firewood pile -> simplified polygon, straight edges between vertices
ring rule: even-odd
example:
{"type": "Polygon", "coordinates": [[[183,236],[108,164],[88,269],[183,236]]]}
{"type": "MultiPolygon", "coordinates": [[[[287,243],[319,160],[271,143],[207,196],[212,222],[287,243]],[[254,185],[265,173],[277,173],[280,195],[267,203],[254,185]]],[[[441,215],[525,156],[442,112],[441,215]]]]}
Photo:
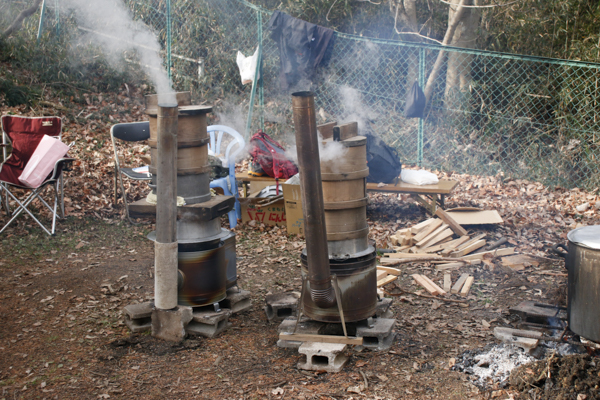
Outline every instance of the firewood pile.
{"type": "MultiPolygon", "coordinates": [[[[463,273],[453,284],[450,272],[459,269],[463,266],[485,264],[494,269],[492,259],[504,256],[512,256],[515,252],[513,247],[502,247],[507,241],[504,237],[490,244],[486,239],[486,234],[471,235],[449,215],[441,209],[438,209],[435,216],[417,224],[411,227],[400,229],[389,237],[393,246],[390,252],[385,253],[381,256],[377,279],[378,287],[382,287],[396,280],[397,276],[401,274],[401,269],[392,268],[407,264],[428,262],[435,265],[435,270],[444,274],[443,288],[426,276],[419,274],[411,275],[415,282],[421,286],[432,296],[451,294],[459,294],[463,296],[467,296],[475,277],[463,273]]],[[[504,267],[517,269],[527,263],[528,259],[524,256],[516,260],[514,255],[512,260],[507,258],[507,262],[502,261],[504,267]]]]}

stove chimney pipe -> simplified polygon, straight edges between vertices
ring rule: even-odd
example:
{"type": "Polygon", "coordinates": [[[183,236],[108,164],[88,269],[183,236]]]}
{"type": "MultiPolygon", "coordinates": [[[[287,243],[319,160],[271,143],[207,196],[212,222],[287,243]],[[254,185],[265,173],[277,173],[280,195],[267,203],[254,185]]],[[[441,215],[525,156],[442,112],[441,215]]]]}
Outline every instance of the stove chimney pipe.
{"type": "Polygon", "coordinates": [[[336,305],[336,297],[331,281],[322,187],[315,111],[314,102],[314,94],[310,92],[297,92],[292,94],[293,112],[302,197],[307,256],[308,280],[311,298],[315,305],[321,308],[329,308],[336,305]]]}

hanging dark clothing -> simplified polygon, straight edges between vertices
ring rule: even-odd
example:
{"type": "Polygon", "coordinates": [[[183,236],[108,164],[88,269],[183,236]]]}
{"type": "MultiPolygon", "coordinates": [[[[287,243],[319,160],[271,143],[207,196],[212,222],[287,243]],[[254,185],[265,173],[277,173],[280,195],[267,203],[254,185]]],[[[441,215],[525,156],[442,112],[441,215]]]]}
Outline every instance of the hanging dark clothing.
{"type": "Polygon", "coordinates": [[[298,85],[298,89],[310,89],[318,66],[327,65],[332,53],[335,38],[334,31],[296,18],[276,10],[273,14],[268,24],[268,28],[271,32],[271,37],[277,44],[280,56],[280,81],[283,89],[287,90],[298,85]]]}

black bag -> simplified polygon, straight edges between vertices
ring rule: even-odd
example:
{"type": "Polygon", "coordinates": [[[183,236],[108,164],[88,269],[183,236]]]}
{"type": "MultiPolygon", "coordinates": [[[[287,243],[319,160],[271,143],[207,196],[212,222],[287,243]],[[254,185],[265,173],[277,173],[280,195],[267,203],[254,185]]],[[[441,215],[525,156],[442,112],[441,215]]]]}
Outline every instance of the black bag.
{"type": "Polygon", "coordinates": [[[405,104],[404,115],[405,118],[423,118],[426,105],[426,98],[417,81],[416,80],[408,93],[405,104]]]}
{"type": "Polygon", "coordinates": [[[371,132],[367,132],[367,165],[369,169],[369,174],[367,178],[367,182],[380,183],[394,183],[401,173],[401,163],[397,151],[371,132]]]}

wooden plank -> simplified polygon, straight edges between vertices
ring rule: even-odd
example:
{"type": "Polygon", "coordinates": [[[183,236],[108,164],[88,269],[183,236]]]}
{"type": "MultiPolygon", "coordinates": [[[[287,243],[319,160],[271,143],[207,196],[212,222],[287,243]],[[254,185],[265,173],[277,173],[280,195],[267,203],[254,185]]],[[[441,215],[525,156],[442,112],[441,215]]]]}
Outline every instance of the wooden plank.
{"type": "Polygon", "coordinates": [[[447,273],[444,273],[444,288],[443,286],[444,291],[449,292],[450,292],[452,284],[451,278],[451,274],[449,272],[445,272],[447,273]]]}
{"type": "Polygon", "coordinates": [[[433,286],[421,275],[417,274],[413,274],[412,276],[414,280],[428,292],[433,295],[435,295],[439,294],[438,290],[433,286]]]}
{"type": "Polygon", "coordinates": [[[410,228],[412,234],[415,235],[419,233],[435,220],[434,218],[430,218],[410,228]]]}
{"type": "Polygon", "coordinates": [[[445,290],[440,287],[428,277],[424,275],[421,275],[421,277],[427,281],[431,286],[435,288],[438,293],[443,295],[448,293],[445,290]]]}
{"type": "Polygon", "coordinates": [[[419,247],[423,247],[427,244],[431,242],[436,236],[442,232],[447,228],[448,228],[448,224],[442,223],[437,229],[421,240],[416,242],[415,246],[419,247]]]}
{"type": "Polygon", "coordinates": [[[350,123],[343,124],[333,128],[334,135],[339,128],[339,132],[340,140],[344,140],[349,139],[358,135],[358,123],[356,122],[348,122],[350,123]]]}
{"type": "Polygon", "coordinates": [[[466,247],[473,243],[486,237],[488,235],[485,233],[481,233],[483,234],[479,234],[471,238],[467,241],[460,245],[455,249],[460,250],[461,250],[466,247]]]}
{"type": "Polygon", "coordinates": [[[452,247],[452,248],[456,247],[455,243],[457,243],[463,238],[456,239],[446,238],[438,244],[434,246],[423,249],[424,252],[429,253],[435,253],[448,248],[452,247]]]}
{"type": "Polygon", "coordinates": [[[467,260],[477,260],[475,259],[482,260],[485,256],[486,255],[492,255],[496,257],[504,256],[514,254],[516,248],[512,247],[508,247],[510,248],[504,248],[478,253],[468,255],[461,257],[462,259],[467,260]]]}
{"type": "Polygon", "coordinates": [[[404,252],[404,251],[409,249],[412,246],[406,245],[404,246],[394,246],[393,249],[397,251],[395,252],[404,252]]]}
{"type": "Polygon", "coordinates": [[[377,287],[381,287],[386,285],[396,280],[397,280],[398,277],[393,275],[388,275],[387,277],[377,281],[377,287]]]}
{"type": "Polygon", "coordinates": [[[395,268],[379,266],[377,266],[377,270],[382,272],[384,271],[391,275],[399,276],[401,273],[401,271],[399,269],[395,268]]]}
{"type": "Polygon", "coordinates": [[[376,280],[379,281],[384,278],[388,276],[389,275],[388,272],[384,271],[380,271],[378,268],[377,272],[377,276],[376,280]]]}
{"type": "Polygon", "coordinates": [[[450,252],[450,257],[463,257],[463,256],[472,252],[484,246],[485,246],[486,242],[485,240],[479,240],[461,250],[457,250],[451,253],[450,252]]]}
{"type": "Polygon", "coordinates": [[[334,343],[354,345],[363,345],[363,337],[349,337],[330,335],[299,334],[295,334],[279,333],[279,340],[292,341],[307,342],[330,343],[334,343]]]}
{"type": "Polygon", "coordinates": [[[443,240],[450,238],[454,234],[452,230],[450,228],[446,228],[446,229],[437,234],[437,235],[430,240],[428,241],[426,245],[422,247],[422,249],[429,248],[427,247],[433,246],[439,243],[443,240]]]}
{"type": "Polygon", "coordinates": [[[460,292],[460,295],[464,297],[468,295],[469,291],[474,280],[474,278],[473,276],[469,276],[466,280],[460,292]]]}
{"type": "Polygon", "coordinates": [[[333,135],[333,129],[337,124],[337,122],[331,122],[320,125],[318,125],[317,128],[323,139],[327,139],[332,137],[333,135]]]}
{"type": "Polygon", "coordinates": [[[413,259],[424,258],[432,258],[437,259],[442,257],[438,255],[434,255],[426,253],[386,253],[381,259],[387,258],[396,259],[415,258],[413,259]]]}
{"type": "Polygon", "coordinates": [[[458,269],[463,266],[467,264],[459,262],[458,262],[454,263],[449,263],[436,265],[436,270],[439,271],[447,271],[454,270],[458,269]]]}
{"type": "Polygon", "coordinates": [[[428,226],[412,238],[416,242],[418,242],[422,240],[437,229],[442,225],[443,221],[439,219],[434,219],[428,226]]]}
{"type": "Polygon", "coordinates": [[[458,181],[448,180],[439,180],[438,184],[430,185],[416,185],[407,183],[400,180],[395,184],[389,184],[379,188],[377,183],[366,183],[367,191],[387,192],[394,193],[428,194],[442,194],[447,195],[451,193],[458,183],[458,181]]]}
{"type": "Polygon", "coordinates": [[[455,294],[459,293],[465,282],[468,279],[469,275],[470,274],[464,273],[466,274],[462,274],[451,289],[451,293],[454,294],[455,294]]]}
{"type": "Polygon", "coordinates": [[[501,261],[503,265],[509,267],[514,270],[519,271],[529,266],[539,266],[539,261],[533,257],[528,255],[522,254],[518,254],[510,256],[503,257],[501,261]]]}
{"type": "Polygon", "coordinates": [[[502,218],[496,210],[486,210],[482,211],[448,211],[447,213],[458,223],[462,225],[494,224],[502,224],[503,222],[502,218]]]}
{"type": "Polygon", "coordinates": [[[435,214],[450,227],[455,234],[459,236],[463,236],[467,235],[467,231],[449,215],[441,208],[437,208],[435,214]]]}

